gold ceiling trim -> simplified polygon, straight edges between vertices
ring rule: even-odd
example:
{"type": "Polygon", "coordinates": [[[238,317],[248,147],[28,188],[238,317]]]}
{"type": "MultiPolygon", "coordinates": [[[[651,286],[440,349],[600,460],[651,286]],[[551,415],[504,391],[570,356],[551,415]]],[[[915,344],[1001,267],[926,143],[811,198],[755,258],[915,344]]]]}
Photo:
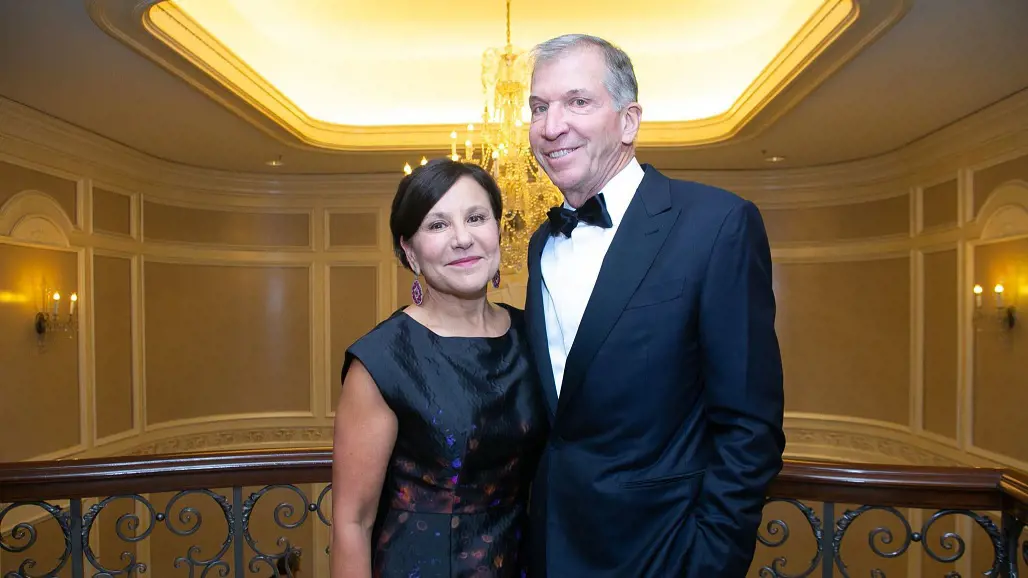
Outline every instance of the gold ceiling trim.
{"type": "MultiPolygon", "coordinates": [[[[261,129],[293,147],[351,151],[405,150],[422,152],[447,150],[453,123],[423,125],[359,126],[331,123],[312,118],[169,0],[138,0],[130,7],[117,0],[86,0],[91,17],[104,31],[186,80],[195,87],[261,129]]],[[[727,111],[714,117],[687,121],[643,122],[639,140],[640,147],[684,147],[707,146],[754,136],[791,108],[852,57],[886,31],[908,11],[912,0],[826,0],[727,111]]],[[[469,123],[479,111],[468,110],[469,123]]]]}

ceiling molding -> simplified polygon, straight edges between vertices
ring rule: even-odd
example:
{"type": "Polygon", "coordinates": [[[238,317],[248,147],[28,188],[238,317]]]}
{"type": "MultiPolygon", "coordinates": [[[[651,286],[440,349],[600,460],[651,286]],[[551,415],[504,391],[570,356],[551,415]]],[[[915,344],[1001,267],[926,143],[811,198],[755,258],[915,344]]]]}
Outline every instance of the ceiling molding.
{"type": "MultiPolygon", "coordinates": [[[[215,195],[220,205],[270,207],[313,202],[324,204],[348,197],[375,195],[392,196],[402,174],[329,174],[325,175],[242,173],[196,168],[157,159],[0,96],[0,158],[16,159],[29,165],[48,167],[60,175],[72,174],[156,198],[177,199],[208,204],[215,195]]],[[[822,167],[791,169],[702,171],[664,171],[668,176],[713,184],[733,191],[766,208],[793,208],[858,203],[908,194],[909,187],[954,177],[959,167],[983,163],[990,158],[1028,154],[1028,89],[901,149],[877,157],[822,167]]]]}
{"type": "MultiPolygon", "coordinates": [[[[290,147],[320,150],[353,151],[424,151],[445,150],[450,144],[447,136],[459,123],[424,125],[364,126],[344,125],[314,119],[178,8],[161,0],[85,0],[88,13],[97,26],[112,37],[178,77],[252,125],[290,147]],[[174,39],[179,36],[190,40],[187,44],[174,39]]],[[[825,0],[821,7],[793,37],[727,111],[711,118],[673,122],[643,122],[639,138],[640,147],[684,149],[711,146],[753,138],[804,99],[830,76],[904,17],[912,6],[912,0],[825,0]]],[[[475,122],[474,113],[470,110],[468,121],[475,122]]]]}
{"type": "Polygon", "coordinates": [[[401,172],[381,174],[283,175],[278,177],[265,173],[243,173],[191,167],[153,157],[7,99],[0,97],[0,155],[4,153],[64,172],[117,185],[126,190],[157,195],[185,191],[229,197],[271,199],[285,195],[307,198],[356,192],[363,194],[393,193],[402,176],[401,172]]]}
{"type": "Polygon", "coordinates": [[[1000,157],[1017,157],[1028,153],[1028,90],[1023,90],[993,105],[966,117],[906,146],[875,157],[825,166],[790,169],[703,171],[664,171],[668,176],[711,183],[738,192],[752,191],[758,195],[752,200],[770,202],[777,208],[827,206],[887,198],[907,194],[907,188],[930,182],[940,182],[955,178],[957,169],[964,166],[986,163],[990,159],[1000,157]]]}

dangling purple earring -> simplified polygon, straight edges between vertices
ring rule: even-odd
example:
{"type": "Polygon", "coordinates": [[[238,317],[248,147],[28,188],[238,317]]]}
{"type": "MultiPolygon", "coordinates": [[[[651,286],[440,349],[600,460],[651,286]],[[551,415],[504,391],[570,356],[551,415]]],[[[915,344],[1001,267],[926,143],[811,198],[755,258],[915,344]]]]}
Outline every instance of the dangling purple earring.
{"type": "Polygon", "coordinates": [[[412,285],[411,294],[413,302],[418,306],[422,305],[423,301],[423,290],[419,280],[417,273],[415,279],[412,285]]]}
{"type": "Polygon", "coordinates": [[[492,279],[492,284],[494,288],[498,288],[500,286],[501,278],[499,270],[495,273],[495,274],[492,279]]]}

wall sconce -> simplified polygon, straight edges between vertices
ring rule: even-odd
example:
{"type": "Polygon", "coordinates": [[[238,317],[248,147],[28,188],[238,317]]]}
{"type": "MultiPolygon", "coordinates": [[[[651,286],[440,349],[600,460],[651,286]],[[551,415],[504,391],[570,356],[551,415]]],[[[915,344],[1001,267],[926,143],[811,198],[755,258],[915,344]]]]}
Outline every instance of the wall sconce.
{"type": "Polygon", "coordinates": [[[67,315],[62,321],[61,310],[62,295],[57,291],[44,290],[41,309],[34,315],[34,329],[38,337],[40,349],[43,348],[47,339],[58,332],[67,334],[68,338],[72,338],[77,334],[78,324],[77,306],[78,296],[73,292],[68,300],[67,315]]]}
{"type": "MultiPolygon", "coordinates": [[[[1005,289],[1002,284],[996,284],[993,290],[995,298],[996,317],[1001,324],[1009,330],[1013,328],[1016,324],[1016,307],[1013,305],[1006,305],[1004,301],[1004,293],[1005,289]]],[[[973,288],[975,298],[976,316],[982,315],[983,299],[983,287],[977,283],[973,288]]]]}

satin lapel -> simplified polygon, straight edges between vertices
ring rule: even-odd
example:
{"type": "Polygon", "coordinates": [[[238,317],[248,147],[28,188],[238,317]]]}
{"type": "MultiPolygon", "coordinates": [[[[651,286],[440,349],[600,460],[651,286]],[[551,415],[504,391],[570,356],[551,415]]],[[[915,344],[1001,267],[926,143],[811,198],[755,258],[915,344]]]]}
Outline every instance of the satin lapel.
{"type": "Polygon", "coordinates": [[[548,345],[545,322],[545,317],[542,294],[541,254],[546,242],[546,225],[535,234],[530,242],[528,259],[529,281],[526,299],[526,322],[529,334],[529,341],[540,378],[540,382],[544,390],[551,421],[555,415],[557,406],[557,396],[548,345]]]}
{"type": "Polygon", "coordinates": [[[604,259],[594,288],[568,356],[557,410],[558,416],[580,389],[589,366],[645,275],[666,238],[680,211],[671,206],[669,180],[646,165],[646,174],[620,225],[604,259]]]}

